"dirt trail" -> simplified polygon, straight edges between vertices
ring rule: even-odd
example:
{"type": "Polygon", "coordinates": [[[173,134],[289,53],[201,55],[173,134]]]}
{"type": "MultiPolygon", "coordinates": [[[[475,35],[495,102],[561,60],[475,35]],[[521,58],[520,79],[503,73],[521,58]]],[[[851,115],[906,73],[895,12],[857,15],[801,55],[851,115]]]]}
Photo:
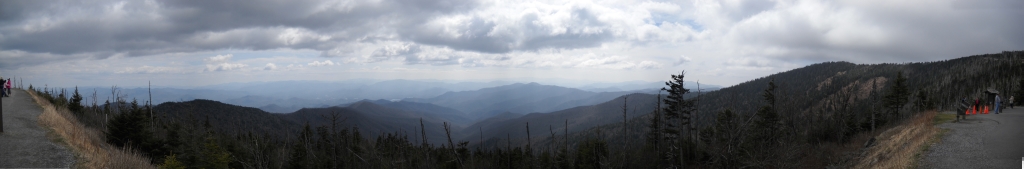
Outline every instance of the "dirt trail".
{"type": "Polygon", "coordinates": [[[939,125],[938,127],[950,130],[939,143],[932,146],[928,151],[923,153],[925,156],[920,163],[922,168],[1021,168],[1024,161],[1024,108],[1018,107],[1014,109],[1004,109],[1005,113],[995,114],[971,115],[960,122],[953,122],[939,125]]]}
{"type": "Polygon", "coordinates": [[[70,168],[74,163],[74,158],[70,150],[64,146],[53,142],[47,135],[47,130],[38,123],[38,117],[42,112],[42,108],[35,103],[30,96],[24,90],[12,89],[14,95],[11,97],[2,97],[3,133],[0,133],[0,168],[70,168]]]}

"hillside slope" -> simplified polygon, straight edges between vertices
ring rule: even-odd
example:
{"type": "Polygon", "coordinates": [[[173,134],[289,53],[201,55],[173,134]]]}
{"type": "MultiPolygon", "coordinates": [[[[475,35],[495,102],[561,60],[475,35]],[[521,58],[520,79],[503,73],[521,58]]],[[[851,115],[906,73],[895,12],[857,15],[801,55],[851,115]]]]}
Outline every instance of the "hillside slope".
{"type": "MultiPolygon", "coordinates": [[[[783,123],[792,126],[800,126],[825,122],[830,119],[840,118],[847,119],[870,119],[869,111],[884,112],[881,102],[896,75],[901,71],[907,79],[907,85],[912,95],[898,116],[906,117],[915,112],[926,109],[952,110],[951,105],[961,98],[984,98],[983,91],[987,89],[995,89],[1005,94],[1012,94],[1019,98],[1024,97],[1016,92],[1022,90],[1019,83],[1024,77],[1024,51],[1014,51],[994,54],[977,55],[941,61],[897,64],[855,64],[847,62],[825,62],[774,74],[703,94],[699,99],[698,124],[703,127],[713,125],[714,120],[721,111],[728,109],[745,118],[752,116],[757,109],[765,104],[762,94],[768,83],[773,80],[777,85],[778,108],[783,123]],[[917,92],[925,93],[921,100],[917,96],[917,92]],[[915,104],[919,101],[926,104],[915,104]]],[[[596,137],[599,133],[612,144],[622,144],[622,122],[596,128],[589,128],[582,132],[570,135],[570,141],[577,141],[587,137],[596,137]]],[[[641,133],[646,133],[650,114],[630,119],[627,131],[631,132],[629,138],[642,137],[641,133]]],[[[832,131],[824,128],[833,126],[814,126],[815,128],[801,129],[799,135],[811,137],[826,137],[820,135],[837,135],[833,133],[815,133],[832,131]]],[[[864,130],[871,125],[861,125],[866,121],[856,121],[844,127],[851,131],[864,130]]],[[[534,139],[534,146],[550,144],[550,139],[545,138],[541,140],[534,139]]]]}
{"type": "Polygon", "coordinates": [[[629,106],[626,114],[627,118],[631,118],[651,112],[656,108],[654,104],[657,99],[657,95],[643,94],[638,93],[622,96],[606,102],[599,104],[587,106],[581,106],[549,113],[530,113],[517,118],[511,118],[503,120],[485,120],[465,129],[467,135],[463,140],[476,140],[480,135],[478,130],[482,129],[485,138],[506,136],[515,137],[526,137],[526,126],[528,122],[530,126],[530,136],[536,138],[550,135],[551,130],[561,132],[565,131],[568,122],[568,132],[575,132],[597,126],[611,123],[622,122],[623,118],[622,106],[625,104],[629,106]]]}

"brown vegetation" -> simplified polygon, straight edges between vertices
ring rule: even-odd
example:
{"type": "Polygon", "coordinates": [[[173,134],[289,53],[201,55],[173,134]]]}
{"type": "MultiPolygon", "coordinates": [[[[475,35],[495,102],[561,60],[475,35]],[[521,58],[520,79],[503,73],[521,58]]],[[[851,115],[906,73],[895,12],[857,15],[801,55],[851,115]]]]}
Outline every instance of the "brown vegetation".
{"type": "Polygon", "coordinates": [[[29,91],[29,93],[36,102],[43,108],[43,112],[39,117],[39,123],[52,130],[53,133],[61,137],[65,143],[69,145],[75,152],[78,163],[76,164],[75,168],[156,168],[150,163],[148,158],[141,155],[130,148],[123,149],[112,146],[108,144],[103,140],[102,133],[92,128],[88,128],[77,121],[67,108],[58,108],[45,99],[41,98],[33,91],[29,91]]]}
{"type": "Polygon", "coordinates": [[[876,144],[865,150],[864,155],[856,160],[851,168],[914,168],[919,158],[919,153],[925,150],[940,132],[938,128],[934,126],[936,115],[939,114],[935,111],[926,111],[928,112],[918,114],[914,117],[900,125],[894,127],[883,132],[877,136],[876,144]]]}

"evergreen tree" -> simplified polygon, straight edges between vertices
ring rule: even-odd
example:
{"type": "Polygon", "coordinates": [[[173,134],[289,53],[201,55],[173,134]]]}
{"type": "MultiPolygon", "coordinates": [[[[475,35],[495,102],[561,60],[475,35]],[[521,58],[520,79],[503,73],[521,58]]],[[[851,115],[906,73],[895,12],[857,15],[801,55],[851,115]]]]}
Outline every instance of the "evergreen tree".
{"type": "Polygon", "coordinates": [[[564,148],[558,150],[555,157],[556,160],[555,160],[558,164],[559,168],[565,169],[569,169],[573,167],[573,164],[571,160],[569,155],[568,148],[566,147],[562,147],[564,148]]]}
{"type": "Polygon", "coordinates": [[[311,145],[310,145],[312,134],[313,136],[312,129],[307,122],[304,127],[292,148],[291,156],[288,164],[288,168],[293,169],[297,169],[312,168],[312,164],[310,161],[309,150],[311,145]]]}
{"type": "Polygon", "coordinates": [[[777,143],[776,139],[780,138],[778,134],[781,129],[780,125],[778,124],[780,120],[776,106],[776,98],[775,89],[779,87],[775,85],[775,80],[773,79],[768,82],[768,86],[761,95],[764,99],[765,103],[758,111],[756,115],[757,119],[752,127],[756,127],[751,131],[755,131],[754,136],[749,138],[755,139],[747,142],[761,142],[757,145],[759,150],[765,150],[769,149],[777,143]]]}
{"type": "Polygon", "coordinates": [[[70,104],[69,102],[68,109],[73,113],[81,113],[84,107],[82,106],[81,102],[83,99],[81,95],[79,94],[77,86],[76,85],[73,95],[70,99],[70,104]]]}
{"type": "Polygon", "coordinates": [[[576,163],[576,167],[582,169],[601,168],[602,161],[607,159],[608,153],[607,144],[605,141],[595,138],[589,138],[578,144],[576,152],[577,157],[576,163]]]}
{"type": "Polygon", "coordinates": [[[718,113],[715,124],[711,131],[707,133],[712,136],[710,136],[714,143],[720,143],[728,140],[729,138],[728,134],[732,131],[735,131],[735,127],[736,123],[732,120],[736,118],[736,114],[729,109],[726,109],[718,113]]]}
{"type": "Polygon", "coordinates": [[[768,86],[763,92],[762,96],[766,102],[764,106],[761,107],[756,114],[758,118],[755,126],[759,132],[757,133],[758,137],[757,139],[764,140],[770,140],[775,139],[775,134],[779,129],[778,124],[780,120],[777,112],[776,105],[776,97],[775,90],[777,87],[774,82],[774,79],[768,83],[768,86]]]}
{"type": "Polygon", "coordinates": [[[211,137],[208,137],[203,145],[201,164],[200,168],[211,169],[225,169],[230,168],[229,164],[233,161],[232,154],[218,144],[215,138],[211,137]]]}
{"type": "Polygon", "coordinates": [[[668,95],[664,100],[666,106],[662,108],[665,113],[665,120],[669,122],[664,125],[665,136],[671,139],[679,139],[682,137],[681,133],[686,129],[685,125],[689,125],[690,123],[692,104],[683,99],[683,95],[689,93],[689,89],[683,88],[685,71],[678,75],[671,75],[672,81],[664,83],[670,88],[662,88],[661,91],[667,91],[668,95]]]}
{"type": "Polygon", "coordinates": [[[663,109],[665,117],[665,126],[663,129],[663,135],[665,142],[675,145],[670,147],[666,159],[672,159],[670,164],[677,165],[682,165],[684,157],[684,148],[692,147],[689,138],[684,138],[683,132],[689,129],[693,129],[692,123],[692,114],[694,107],[692,102],[685,100],[683,96],[691,91],[684,87],[684,82],[685,70],[678,75],[671,75],[672,80],[665,83],[669,88],[662,88],[663,91],[668,91],[668,96],[663,100],[666,106],[663,109]]]}
{"type": "Polygon", "coordinates": [[[179,162],[176,157],[176,155],[172,154],[164,159],[164,162],[158,167],[161,169],[184,169],[186,168],[183,163],[179,162]]]}
{"type": "Polygon", "coordinates": [[[1018,89],[1016,95],[1018,95],[1014,98],[1015,100],[1015,104],[1021,105],[1020,102],[1024,102],[1024,101],[1021,100],[1024,100],[1024,78],[1022,78],[1018,83],[1018,89]]]}
{"type": "Polygon", "coordinates": [[[895,117],[907,102],[909,98],[910,93],[906,83],[907,79],[903,75],[901,70],[889,89],[889,93],[885,97],[885,104],[890,110],[890,116],[895,117]]]}
{"type": "Polygon", "coordinates": [[[161,154],[156,154],[153,159],[158,161],[160,156],[165,156],[162,158],[170,158],[171,155],[175,155],[171,152],[180,152],[182,151],[177,151],[184,142],[182,140],[182,136],[181,125],[176,122],[169,122],[172,124],[168,124],[163,127],[164,133],[167,135],[164,135],[163,139],[157,138],[153,141],[159,144],[155,145],[157,149],[164,150],[169,150],[167,151],[160,151],[161,154]]]}
{"type": "Polygon", "coordinates": [[[108,123],[106,136],[107,142],[119,147],[132,146],[139,148],[145,151],[153,150],[152,144],[153,142],[152,131],[149,130],[149,118],[147,118],[141,109],[133,109],[114,116],[108,123]]]}
{"type": "Polygon", "coordinates": [[[541,168],[555,168],[556,166],[550,151],[543,151],[539,157],[540,165],[541,168]]]}
{"type": "Polygon", "coordinates": [[[918,90],[914,104],[915,108],[919,111],[923,111],[929,108],[930,108],[928,104],[927,95],[925,91],[923,90],[918,90]]]}

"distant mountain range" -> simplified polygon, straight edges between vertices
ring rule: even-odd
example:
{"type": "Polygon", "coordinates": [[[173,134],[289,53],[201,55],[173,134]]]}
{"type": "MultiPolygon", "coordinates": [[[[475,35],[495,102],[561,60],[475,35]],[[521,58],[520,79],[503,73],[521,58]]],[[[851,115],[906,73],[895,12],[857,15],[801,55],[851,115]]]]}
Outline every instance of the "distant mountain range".
{"type": "MultiPolygon", "coordinates": [[[[449,82],[437,80],[389,80],[356,79],[341,81],[284,81],[262,82],[230,83],[190,88],[179,88],[155,87],[151,89],[143,87],[118,88],[119,96],[130,100],[134,98],[143,103],[148,100],[152,91],[152,102],[159,103],[200,99],[214,100],[236,105],[259,108],[266,111],[276,113],[288,113],[296,111],[302,108],[322,108],[340,104],[351,103],[363,100],[401,100],[406,99],[410,100],[435,98],[450,92],[464,92],[510,85],[516,83],[507,81],[473,82],[449,82]]],[[[577,90],[596,93],[611,92],[613,96],[600,98],[605,101],[617,95],[633,92],[651,93],[663,86],[663,82],[629,81],[631,82],[609,83],[602,82],[583,85],[578,85],[577,90]]],[[[97,103],[101,104],[107,100],[112,100],[111,87],[80,87],[78,91],[86,97],[86,103],[90,103],[95,90],[97,103]]],[[[569,105],[555,108],[543,108],[536,110],[525,109],[512,111],[523,113],[552,111],[567,108],[578,104],[569,105]]],[[[582,104],[593,104],[597,102],[588,102],[582,104]]]]}
{"type": "Polygon", "coordinates": [[[484,119],[505,112],[521,114],[532,113],[543,113],[565,109],[580,106],[591,105],[601,103],[626,94],[638,92],[638,91],[603,92],[591,92],[578,89],[534,83],[518,83],[514,84],[471,91],[453,92],[449,92],[436,97],[423,99],[405,99],[405,101],[429,103],[441,106],[450,107],[468,113],[470,118],[475,119],[484,119]]]}
{"type": "Polygon", "coordinates": [[[574,132],[605,124],[614,123],[621,123],[624,118],[631,118],[653,112],[656,106],[657,95],[637,93],[617,97],[611,100],[594,105],[582,106],[557,111],[548,113],[532,113],[524,115],[515,116],[507,113],[481,121],[463,130],[468,135],[463,138],[465,140],[476,140],[481,134],[480,129],[485,137],[506,136],[510,136],[515,138],[526,137],[526,126],[529,122],[532,137],[537,138],[548,136],[552,130],[560,133],[565,131],[567,121],[568,123],[568,132],[574,132]],[[622,106],[626,105],[627,109],[625,114],[623,114],[622,106]]]}
{"type": "MultiPolygon", "coordinates": [[[[655,89],[659,89],[666,86],[664,82],[661,81],[657,82],[635,81],[626,81],[628,82],[606,83],[596,83],[575,87],[576,88],[583,90],[595,92],[612,92],[629,91],[646,90],[655,89]]],[[[718,85],[705,84],[701,83],[698,87],[698,83],[689,81],[684,83],[684,87],[692,89],[696,89],[699,87],[706,90],[716,90],[723,87],[718,85]]]]}
{"type": "MultiPolygon", "coordinates": [[[[449,121],[452,125],[452,138],[480,138],[479,131],[487,133],[502,133],[513,132],[513,136],[520,137],[526,134],[516,132],[526,122],[533,122],[539,130],[543,126],[553,126],[560,130],[565,127],[560,125],[566,119],[570,120],[570,130],[574,131],[599,125],[621,121],[621,110],[616,107],[621,106],[626,97],[614,92],[596,93],[575,89],[535,84],[514,84],[505,86],[458,93],[438,98],[448,98],[450,102],[462,101],[471,102],[486,99],[497,100],[494,107],[473,107],[486,110],[507,110],[502,113],[496,113],[490,116],[473,115],[456,109],[429,103],[400,100],[364,100],[335,106],[318,108],[303,108],[291,113],[271,113],[255,108],[235,105],[217,101],[200,99],[183,102],[166,102],[155,107],[158,116],[171,117],[162,119],[209,122],[213,129],[228,133],[250,130],[269,133],[285,133],[282,137],[287,137],[286,133],[300,130],[307,122],[311,127],[333,125],[329,118],[335,115],[339,118],[338,127],[358,127],[362,133],[374,136],[382,133],[401,132],[411,135],[419,135],[421,119],[429,141],[438,144],[441,139],[429,139],[445,137],[441,124],[449,121]],[[560,106],[572,108],[545,113],[536,112],[527,114],[511,112],[525,110],[552,109],[560,106]],[[516,102],[539,97],[542,102],[516,102]],[[525,107],[504,106],[503,104],[515,104],[525,107]],[[498,94],[507,94],[511,97],[502,97],[498,94]],[[596,105],[582,105],[587,103],[596,103],[596,105]],[[478,117],[483,117],[478,120],[473,119],[478,117]]],[[[654,95],[637,93],[630,95],[630,117],[652,111],[651,105],[654,95]]],[[[544,134],[541,131],[532,135],[544,134]]]]}
{"type": "MultiPolygon", "coordinates": [[[[287,134],[299,131],[307,124],[314,128],[322,126],[332,127],[331,117],[338,116],[337,127],[344,128],[358,127],[360,132],[366,137],[372,137],[383,133],[404,132],[410,135],[419,133],[420,121],[422,118],[428,138],[439,138],[443,136],[442,123],[449,120],[446,114],[436,114],[435,112],[406,110],[379,105],[370,101],[362,101],[354,103],[346,107],[304,108],[292,113],[283,114],[266,112],[255,108],[233,105],[215,101],[198,99],[184,102],[167,102],[154,107],[155,114],[163,120],[173,120],[181,122],[194,122],[198,124],[210,124],[210,129],[223,133],[233,133],[251,131],[270,134],[280,137],[292,137],[287,134]]],[[[429,140],[437,144],[441,143],[441,139],[429,140]]],[[[405,105],[400,103],[391,105],[400,107],[405,105]]]]}

